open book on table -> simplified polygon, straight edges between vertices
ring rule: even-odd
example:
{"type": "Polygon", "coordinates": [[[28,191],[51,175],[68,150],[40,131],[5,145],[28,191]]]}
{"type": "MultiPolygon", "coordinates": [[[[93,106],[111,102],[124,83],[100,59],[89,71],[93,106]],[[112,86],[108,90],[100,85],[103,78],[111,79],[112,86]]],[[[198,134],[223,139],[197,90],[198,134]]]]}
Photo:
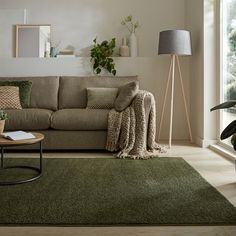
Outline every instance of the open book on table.
{"type": "Polygon", "coordinates": [[[7,139],[14,141],[18,141],[23,140],[35,138],[35,137],[32,133],[21,131],[16,131],[12,132],[8,132],[2,133],[2,136],[7,139]]]}

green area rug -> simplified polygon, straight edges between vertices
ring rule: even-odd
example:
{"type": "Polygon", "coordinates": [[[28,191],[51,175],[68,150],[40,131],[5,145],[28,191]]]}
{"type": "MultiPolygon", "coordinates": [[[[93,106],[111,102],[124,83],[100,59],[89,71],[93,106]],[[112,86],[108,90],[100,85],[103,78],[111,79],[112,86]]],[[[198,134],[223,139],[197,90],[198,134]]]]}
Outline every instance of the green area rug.
{"type": "MultiPolygon", "coordinates": [[[[143,160],[95,159],[44,159],[44,173],[42,178],[32,183],[14,186],[0,186],[0,225],[12,224],[17,225],[35,225],[39,224],[54,225],[126,225],[146,224],[151,225],[236,225],[236,209],[214,188],[208,183],[186,162],[181,158],[160,158],[143,161],[143,160]]],[[[11,164],[35,164],[37,160],[29,159],[10,159],[5,162],[11,164]]],[[[15,173],[15,177],[20,177],[20,173],[15,173]]],[[[14,174],[11,169],[7,175],[14,174]]],[[[0,176],[1,181],[6,174],[0,176]]]]}

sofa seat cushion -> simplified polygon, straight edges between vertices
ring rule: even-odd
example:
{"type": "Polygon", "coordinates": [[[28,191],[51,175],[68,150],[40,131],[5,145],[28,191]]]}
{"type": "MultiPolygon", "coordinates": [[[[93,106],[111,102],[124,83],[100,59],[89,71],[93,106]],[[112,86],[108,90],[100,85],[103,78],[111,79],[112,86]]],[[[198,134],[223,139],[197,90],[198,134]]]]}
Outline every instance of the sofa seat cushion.
{"type": "Polygon", "coordinates": [[[6,125],[5,130],[11,131],[12,130],[26,130],[24,131],[31,130],[31,131],[38,130],[45,130],[49,128],[50,128],[50,121],[52,113],[52,111],[43,109],[23,109],[21,110],[6,110],[7,113],[9,118],[6,121],[6,125]]]}
{"type": "Polygon", "coordinates": [[[64,109],[56,111],[52,115],[51,128],[59,130],[87,130],[89,131],[94,130],[92,131],[99,130],[107,130],[108,120],[108,114],[110,110],[104,109],[64,109]]]}

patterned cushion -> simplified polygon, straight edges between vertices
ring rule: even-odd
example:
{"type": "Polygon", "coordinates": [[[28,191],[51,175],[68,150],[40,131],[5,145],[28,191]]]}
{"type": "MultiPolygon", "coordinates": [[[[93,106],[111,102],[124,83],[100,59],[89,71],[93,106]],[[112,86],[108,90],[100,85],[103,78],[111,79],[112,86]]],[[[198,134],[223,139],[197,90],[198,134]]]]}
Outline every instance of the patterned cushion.
{"type": "Polygon", "coordinates": [[[19,87],[20,99],[22,107],[26,108],[29,107],[30,101],[31,92],[32,86],[32,82],[30,81],[0,81],[0,86],[14,86],[19,87]]]}
{"type": "Polygon", "coordinates": [[[118,92],[118,88],[87,88],[87,100],[88,98],[87,108],[92,109],[112,109],[114,106],[114,102],[116,98],[118,92]]]}
{"type": "Polygon", "coordinates": [[[22,109],[20,101],[19,91],[19,87],[11,86],[0,86],[0,109],[22,109]]]}

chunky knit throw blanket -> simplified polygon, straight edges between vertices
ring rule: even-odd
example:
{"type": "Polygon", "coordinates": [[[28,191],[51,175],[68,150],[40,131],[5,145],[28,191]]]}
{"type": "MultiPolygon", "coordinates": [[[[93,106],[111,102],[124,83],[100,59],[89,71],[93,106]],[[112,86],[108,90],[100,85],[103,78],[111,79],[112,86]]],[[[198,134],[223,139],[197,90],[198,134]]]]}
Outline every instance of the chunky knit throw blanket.
{"type": "Polygon", "coordinates": [[[149,92],[142,90],[140,90],[134,99],[131,105],[121,112],[117,112],[117,111],[113,109],[109,112],[108,119],[108,129],[106,149],[112,152],[118,152],[116,156],[119,158],[126,158],[126,157],[134,159],[147,159],[156,156],[152,151],[157,150],[163,153],[163,149],[155,143],[156,129],[156,113],[155,100],[153,95],[149,92]],[[148,122],[146,122],[145,106],[144,101],[148,95],[151,99],[151,108],[149,116],[148,122]]]}

